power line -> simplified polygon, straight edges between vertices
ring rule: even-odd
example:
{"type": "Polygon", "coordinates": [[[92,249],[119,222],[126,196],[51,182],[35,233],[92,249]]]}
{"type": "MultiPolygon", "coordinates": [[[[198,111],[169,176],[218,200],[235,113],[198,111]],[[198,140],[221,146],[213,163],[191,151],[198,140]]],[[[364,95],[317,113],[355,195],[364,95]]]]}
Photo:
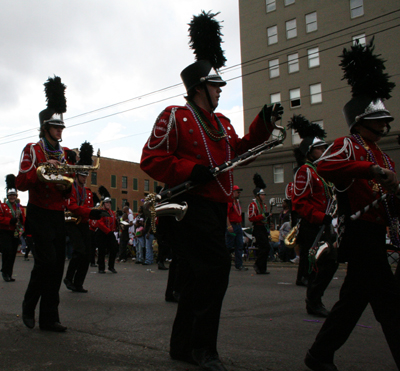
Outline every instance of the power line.
{"type": "MultiPolygon", "coordinates": [[[[229,67],[225,69],[221,70],[221,72],[231,71],[245,65],[257,63],[276,54],[282,53],[290,49],[298,49],[299,46],[310,43],[314,43],[316,41],[353,28],[387,16],[399,12],[399,9],[360,23],[329,33],[290,47],[284,48],[278,51],[258,57],[248,61],[235,65],[229,67]]],[[[173,89],[182,85],[182,83],[178,83],[167,87],[116,103],[68,118],[65,121],[69,120],[103,110],[108,108],[117,106],[128,102],[146,97],[173,89]]],[[[69,128],[82,125],[130,111],[138,109],[165,101],[174,98],[181,96],[183,94],[177,94],[179,95],[172,96],[140,106],[113,113],[69,126],[69,128]]],[[[268,66],[257,70],[228,79],[225,81],[231,81],[270,69],[268,66]]],[[[34,128],[0,137],[2,139],[38,129],[34,128]]],[[[323,52],[349,43],[346,41],[323,49],[320,51],[323,52]]],[[[26,139],[32,138],[37,136],[31,136],[0,143],[0,145],[7,144],[26,139]]],[[[379,31],[374,32],[374,34],[385,32],[391,29],[399,27],[400,25],[395,25],[379,31]]],[[[388,21],[367,27],[375,27],[388,22],[388,21]]],[[[325,42],[335,40],[337,37],[336,37],[322,41],[325,42]]],[[[289,62],[285,61],[286,62],[279,63],[279,65],[287,64],[289,62]]],[[[391,21],[399,19],[400,17],[389,20],[391,21]]],[[[306,58],[306,55],[299,58],[306,58]]],[[[346,35],[340,35],[338,37],[342,37],[346,35]]]]}

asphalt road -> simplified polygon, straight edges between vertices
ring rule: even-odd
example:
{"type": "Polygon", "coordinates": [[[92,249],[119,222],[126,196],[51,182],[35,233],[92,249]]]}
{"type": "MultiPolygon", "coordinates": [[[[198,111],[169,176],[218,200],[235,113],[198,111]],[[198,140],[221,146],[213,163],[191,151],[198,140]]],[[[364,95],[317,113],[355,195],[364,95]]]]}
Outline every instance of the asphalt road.
{"type": "MultiPolygon", "coordinates": [[[[116,264],[117,274],[98,275],[95,268],[90,268],[84,287],[90,291],[86,294],[69,292],[63,284],[60,291],[60,313],[62,324],[68,327],[68,332],[59,334],[40,331],[37,326],[32,330],[25,327],[21,319],[21,305],[23,296],[28,283],[33,261],[25,261],[18,255],[13,275],[17,280],[12,283],[0,282],[0,371],[25,371],[48,370],[60,371],[77,370],[98,371],[157,370],[199,370],[197,366],[170,360],[168,353],[170,332],[176,309],[176,304],[163,301],[168,271],[158,271],[156,265],[148,266],[136,265],[129,262],[116,264]]],[[[231,271],[230,282],[222,310],[219,338],[219,351],[221,358],[229,371],[306,371],[303,361],[306,352],[320,328],[323,320],[308,315],[305,310],[305,288],[294,285],[296,270],[291,264],[269,264],[270,275],[256,275],[251,268],[246,272],[231,271]]],[[[396,370],[381,329],[369,306],[346,344],[337,352],[335,361],[340,371],[371,371],[396,370]]],[[[346,271],[340,268],[324,296],[324,302],[329,310],[335,302],[346,271]]]]}

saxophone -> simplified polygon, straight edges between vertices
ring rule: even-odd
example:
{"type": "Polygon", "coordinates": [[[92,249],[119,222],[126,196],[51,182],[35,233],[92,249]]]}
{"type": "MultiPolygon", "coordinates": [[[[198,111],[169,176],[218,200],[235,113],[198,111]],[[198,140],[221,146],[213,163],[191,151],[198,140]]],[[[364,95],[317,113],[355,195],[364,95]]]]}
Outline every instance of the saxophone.
{"type": "Polygon", "coordinates": [[[39,180],[43,182],[54,183],[65,185],[68,189],[72,186],[74,179],[70,176],[79,171],[97,171],[100,167],[100,150],[98,150],[97,155],[97,162],[95,166],[87,165],[77,165],[61,164],[56,167],[49,163],[45,163],[41,165],[37,168],[37,175],[39,180]]]}
{"type": "Polygon", "coordinates": [[[285,245],[289,247],[293,247],[296,243],[296,241],[299,229],[298,223],[295,227],[293,227],[286,237],[284,241],[285,245]]]}

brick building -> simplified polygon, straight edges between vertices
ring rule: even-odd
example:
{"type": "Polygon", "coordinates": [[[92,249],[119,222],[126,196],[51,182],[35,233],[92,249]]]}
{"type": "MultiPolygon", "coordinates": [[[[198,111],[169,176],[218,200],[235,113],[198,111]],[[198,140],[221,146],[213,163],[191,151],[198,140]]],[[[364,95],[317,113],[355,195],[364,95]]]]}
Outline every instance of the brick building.
{"type": "Polygon", "coordinates": [[[102,157],[100,159],[100,169],[96,172],[91,172],[87,182],[87,186],[100,197],[98,188],[103,185],[110,193],[112,201],[112,209],[115,211],[118,207],[121,211],[126,201],[128,201],[133,212],[137,212],[140,205],[142,205],[142,200],[148,193],[153,192],[159,183],[150,177],[140,169],[140,164],[138,163],[102,157]]]}

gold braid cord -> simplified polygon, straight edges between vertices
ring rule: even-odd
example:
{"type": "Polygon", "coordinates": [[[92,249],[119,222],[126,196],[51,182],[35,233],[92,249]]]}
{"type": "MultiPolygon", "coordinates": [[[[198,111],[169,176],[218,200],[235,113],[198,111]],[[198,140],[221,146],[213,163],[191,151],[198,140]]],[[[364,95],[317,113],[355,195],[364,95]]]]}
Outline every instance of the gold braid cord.
{"type": "Polygon", "coordinates": [[[155,193],[151,193],[145,197],[145,203],[148,203],[148,210],[150,211],[151,217],[151,225],[153,233],[154,235],[156,232],[156,210],[155,206],[156,200],[156,195],[155,193]]]}

